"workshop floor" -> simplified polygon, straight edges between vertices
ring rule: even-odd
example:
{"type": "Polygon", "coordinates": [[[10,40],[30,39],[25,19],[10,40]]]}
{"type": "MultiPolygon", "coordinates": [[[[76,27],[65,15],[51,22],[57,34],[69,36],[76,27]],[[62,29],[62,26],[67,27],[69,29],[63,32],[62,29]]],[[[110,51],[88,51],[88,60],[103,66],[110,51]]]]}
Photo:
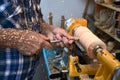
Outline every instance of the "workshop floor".
{"type": "Polygon", "coordinates": [[[45,63],[44,58],[42,53],[40,56],[39,63],[36,69],[36,72],[33,78],[33,80],[48,80],[47,71],[45,65],[45,63]]]}

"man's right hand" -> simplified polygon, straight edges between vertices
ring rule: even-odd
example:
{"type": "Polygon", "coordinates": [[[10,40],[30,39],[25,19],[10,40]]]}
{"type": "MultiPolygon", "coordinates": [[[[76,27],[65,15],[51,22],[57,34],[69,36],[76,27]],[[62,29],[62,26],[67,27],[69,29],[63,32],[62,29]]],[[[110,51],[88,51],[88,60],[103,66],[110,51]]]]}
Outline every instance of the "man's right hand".
{"type": "Polygon", "coordinates": [[[34,54],[38,54],[42,48],[48,48],[46,49],[51,48],[52,48],[52,45],[47,41],[50,40],[46,37],[38,33],[33,31],[25,30],[22,35],[18,41],[17,46],[16,46],[19,51],[24,55],[29,55],[29,56],[34,54]]]}

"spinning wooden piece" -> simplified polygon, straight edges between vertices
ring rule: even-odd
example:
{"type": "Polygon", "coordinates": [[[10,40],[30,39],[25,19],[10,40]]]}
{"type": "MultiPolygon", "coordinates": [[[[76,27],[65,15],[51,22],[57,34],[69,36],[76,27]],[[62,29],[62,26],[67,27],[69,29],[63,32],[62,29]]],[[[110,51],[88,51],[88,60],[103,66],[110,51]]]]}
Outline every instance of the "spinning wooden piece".
{"type": "Polygon", "coordinates": [[[93,50],[97,47],[95,46],[99,46],[103,48],[104,49],[106,49],[106,46],[103,41],[102,41],[96,36],[86,27],[81,26],[78,28],[77,29],[74,34],[75,36],[79,38],[79,41],[86,50],[89,56],[93,58],[95,57],[93,53],[93,50]]]}
{"type": "Polygon", "coordinates": [[[49,14],[49,24],[52,25],[53,25],[53,17],[51,11],[49,14]]]}

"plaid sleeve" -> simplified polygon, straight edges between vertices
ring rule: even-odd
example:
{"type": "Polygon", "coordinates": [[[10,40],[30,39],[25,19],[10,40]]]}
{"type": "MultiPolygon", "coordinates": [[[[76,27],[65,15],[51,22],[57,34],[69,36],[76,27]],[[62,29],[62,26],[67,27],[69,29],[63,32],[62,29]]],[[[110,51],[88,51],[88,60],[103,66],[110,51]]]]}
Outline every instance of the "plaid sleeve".
{"type": "Polygon", "coordinates": [[[12,14],[13,10],[10,3],[5,0],[1,0],[0,3],[1,4],[0,7],[0,25],[5,28],[14,28],[15,27],[13,23],[10,22],[7,18],[8,16],[12,14]]]}
{"type": "Polygon", "coordinates": [[[18,28],[27,29],[32,27],[33,31],[36,27],[36,29],[39,29],[40,26],[39,23],[40,25],[39,21],[43,16],[41,12],[40,1],[41,0],[7,0],[9,1],[5,0],[2,0],[0,3],[4,3],[0,5],[0,18],[1,22],[0,23],[2,27],[7,28],[18,28]]]}
{"type": "MultiPolygon", "coordinates": [[[[34,69],[36,61],[38,61],[35,56],[25,56],[21,54],[18,50],[14,49],[8,49],[10,48],[2,49],[0,47],[0,68],[1,66],[0,71],[0,80],[25,80],[26,76],[27,77],[33,78],[32,77],[34,73],[34,69]]],[[[19,15],[22,8],[21,8],[19,4],[14,5],[10,2],[12,1],[15,1],[16,3],[17,0],[0,0],[0,27],[7,28],[21,28],[21,19],[19,15]],[[16,13],[15,15],[13,14],[16,13]]],[[[42,15],[41,10],[39,7],[39,11],[35,11],[40,15],[38,16],[42,18],[42,15]]],[[[31,0],[19,0],[17,1],[23,1],[27,2],[31,0]]],[[[37,21],[32,25],[35,26],[36,26],[37,21]]],[[[29,9],[29,8],[28,4],[24,7],[28,7],[28,8],[25,9],[29,9]]],[[[39,0],[32,0],[33,1],[41,1],[39,0]]],[[[26,18],[30,18],[29,17],[31,18],[32,17],[30,16],[26,18]]],[[[26,15],[28,15],[27,12],[26,15]]],[[[33,12],[35,12],[34,10],[33,12]]]]}

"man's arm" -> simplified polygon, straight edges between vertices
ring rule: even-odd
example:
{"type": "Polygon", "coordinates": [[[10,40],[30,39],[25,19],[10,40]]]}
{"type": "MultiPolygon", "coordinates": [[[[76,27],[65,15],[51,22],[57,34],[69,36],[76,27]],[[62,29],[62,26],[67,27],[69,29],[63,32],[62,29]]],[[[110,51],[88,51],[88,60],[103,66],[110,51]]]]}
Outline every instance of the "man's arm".
{"type": "Polygon", "coordinates": [[[52,47],[50,43],[47,41],[50,39],[36,32],[28,30],[20,30],[8,28],[4,29],[5,28],[0,28],[0,48],[4,48],[8,47],[11,48],[15,48],[19,50],[22,54],[27,55],[31,55],[39,53],[40,51],[43,47],[46,48],[50,48],[52,47]]]}
{"type": "Polygon", "coordinates": [[[9,47],[12,48],[16,48],[16,45],[21,36],[22,36],[23,32],[23,31],[9,28],[3,29],[5,28],[0,28],[0,47],[3,48],[9,47]]]}

